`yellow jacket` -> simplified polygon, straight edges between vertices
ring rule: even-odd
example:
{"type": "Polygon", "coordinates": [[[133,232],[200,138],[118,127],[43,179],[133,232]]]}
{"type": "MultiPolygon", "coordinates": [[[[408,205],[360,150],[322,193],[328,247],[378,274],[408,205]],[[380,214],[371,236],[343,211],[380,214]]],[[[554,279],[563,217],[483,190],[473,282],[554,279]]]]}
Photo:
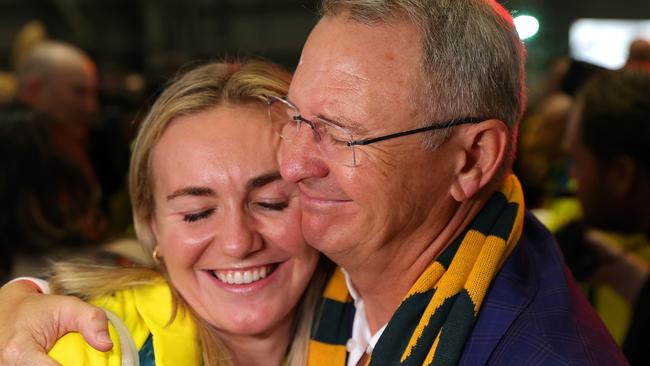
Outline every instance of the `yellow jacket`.
{"type": "MultiPolygon", "coordinates": [[[[111,295],[99,297],[90,303],[109,311],[118,317],[131,335],[135,347],[134,351],[141,349],[150,335],[152,337],[156,366],[177,365],[201,365],[201,350],[197,336],[196,326],[185,310],[179,306],[174,322],[169,323],[172,309],[172,298],[169,285],[163,280],[152,285],[140,286],[125,289],[111,295]]],[[[129,354],[128,342],[120,343],[115,324],[110,323],[109,332],[114,345],[112,350],[105,352],[97,351],[87,344],[79,333],[68,333],[57,342],[48,354],[63,365],[95,365],[118,366],[122,365],[122,357],[129,354]]]]}

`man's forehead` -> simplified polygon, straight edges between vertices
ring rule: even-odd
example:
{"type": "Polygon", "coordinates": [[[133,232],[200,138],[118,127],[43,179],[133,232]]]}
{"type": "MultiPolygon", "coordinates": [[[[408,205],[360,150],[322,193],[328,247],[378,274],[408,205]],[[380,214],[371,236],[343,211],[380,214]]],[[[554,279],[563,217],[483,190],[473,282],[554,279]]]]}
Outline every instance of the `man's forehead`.
{"type": "Polygon", "coordinates": [[[317,93],[321,90],[327,89],[331,92],[340,92],[348,94],[352,97],[360,96],[370,88],[377,87],[387,92],[392,88],[412,88],[414,80],[420,76],[419,49],[413,46],[405,48],[395,44],[396,38],[403,36],[415,37],[417,33],[412,31],[412,25],[366,25],[338,16],[323,18],[314,29],[307,40],[290,89],[290,93],[312,91],[317,93]],[[393,35],[391,31],[397,31],[398,35],[393,35]],[[382,42],[386,40],[394,42],[382,42]]]}
{"type": "Polygon", "coordinates": [[[290,87],[290,95],[297,90],[309,90],[313,93],[319,94],[319,90],[325,94],[334,93],[341,93],[353,98],[359,96],[363,89],[369,83],[370,79],[357,66],[343,60],[331,59],[321,58],[323,59],[314,58],[316,59],[307,59],[298,66],[292,83],[290,87]]]}

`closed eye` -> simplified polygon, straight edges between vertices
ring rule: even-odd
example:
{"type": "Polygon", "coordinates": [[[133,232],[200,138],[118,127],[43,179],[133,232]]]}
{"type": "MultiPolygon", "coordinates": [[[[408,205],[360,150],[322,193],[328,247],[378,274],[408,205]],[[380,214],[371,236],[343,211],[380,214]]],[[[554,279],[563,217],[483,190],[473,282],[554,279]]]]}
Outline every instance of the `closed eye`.
{"type": "Polygon", "coordinates": [[[327,134],[328,138],[328,142],[334,145],[346,145],[352,139],[348,136],[336,136],[332,134],[327,134]]]}
{"type": "Polygon", "coordinates": [[[258,202],[257,205],[265,209],[276,211],[281,211],[288,207],[288,202],[258,202]]]}
{"type": "Polygon", "coordinates": [[[207,218],[212,215],[215,211],[214,207],[209,209],[205,210],[199,212],[186,214],[183,217],[183,221],[188,222],[186,223],[191,223],[207,218]]]}

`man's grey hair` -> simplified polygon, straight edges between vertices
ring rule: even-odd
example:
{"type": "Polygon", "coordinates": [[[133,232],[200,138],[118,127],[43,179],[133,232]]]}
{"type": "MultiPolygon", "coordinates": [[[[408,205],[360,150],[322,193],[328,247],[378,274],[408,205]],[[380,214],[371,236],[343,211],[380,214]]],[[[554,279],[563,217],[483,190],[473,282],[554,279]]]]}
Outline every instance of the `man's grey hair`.
{"type": "MultiPolygon", "coordinates": [[[[323,0],[321,6],[321,16],[335,16],[344,14],[352,20],[370,25],[394,21],[405,17],[417,27],[422,37],[423,60],[422,65],[425,84],[414,98],[421,103],[428,117],[423,123],[439,122],[466,117],[493,118],[505,122],[509,128],[510,134],[509,158],[505,165],[510,166],[519,122],[525,102],[524,72],[525,50],[517,34],[510,14],[494,0],[323,0]]],[[[450,132],[446,129],[430,135],[425,144],[427,148],[434,149],[446,139],[450,132]]]]}

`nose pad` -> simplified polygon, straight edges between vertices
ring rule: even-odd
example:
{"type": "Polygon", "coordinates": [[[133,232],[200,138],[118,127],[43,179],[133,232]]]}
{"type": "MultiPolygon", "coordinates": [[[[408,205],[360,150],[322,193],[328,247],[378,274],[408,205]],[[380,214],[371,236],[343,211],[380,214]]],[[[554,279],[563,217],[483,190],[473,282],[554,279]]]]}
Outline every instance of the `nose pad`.
{"type": "Polygon", "coordinates": [[[244,258],[262,249],[263,247],[263,239],[256,229],[256,225],[250,217],[244,213],[231,215],[226,225],[220,228],[221,234],[217,240],[220,240],[223,253],[230,257],[237,258],[244,258]]]}
{"type": "Polygon", "coordinates": [[[321,139],[321,136],[319,131],[318,128],[317,122],[314,122],[300,117],[299,123],[298,127],[302,130],[308,129],[311,131],[313,138],[316,143],[320,143],[321,139]]]}
{"type": "Polygon", "coordinates": [[[282,140],[279,152],[280,171],[283,178],[289,182],[296,183],[306,179],[326,176],[329,171],[325,163],[325,161],[315,139],[317,136],[317,131],[313,130],[310,125],[301,126],[301,129],[295,138],[290,141],[282,140]],[[307,129],[312,130],[307,133],[303,133],[307,129]]]}

